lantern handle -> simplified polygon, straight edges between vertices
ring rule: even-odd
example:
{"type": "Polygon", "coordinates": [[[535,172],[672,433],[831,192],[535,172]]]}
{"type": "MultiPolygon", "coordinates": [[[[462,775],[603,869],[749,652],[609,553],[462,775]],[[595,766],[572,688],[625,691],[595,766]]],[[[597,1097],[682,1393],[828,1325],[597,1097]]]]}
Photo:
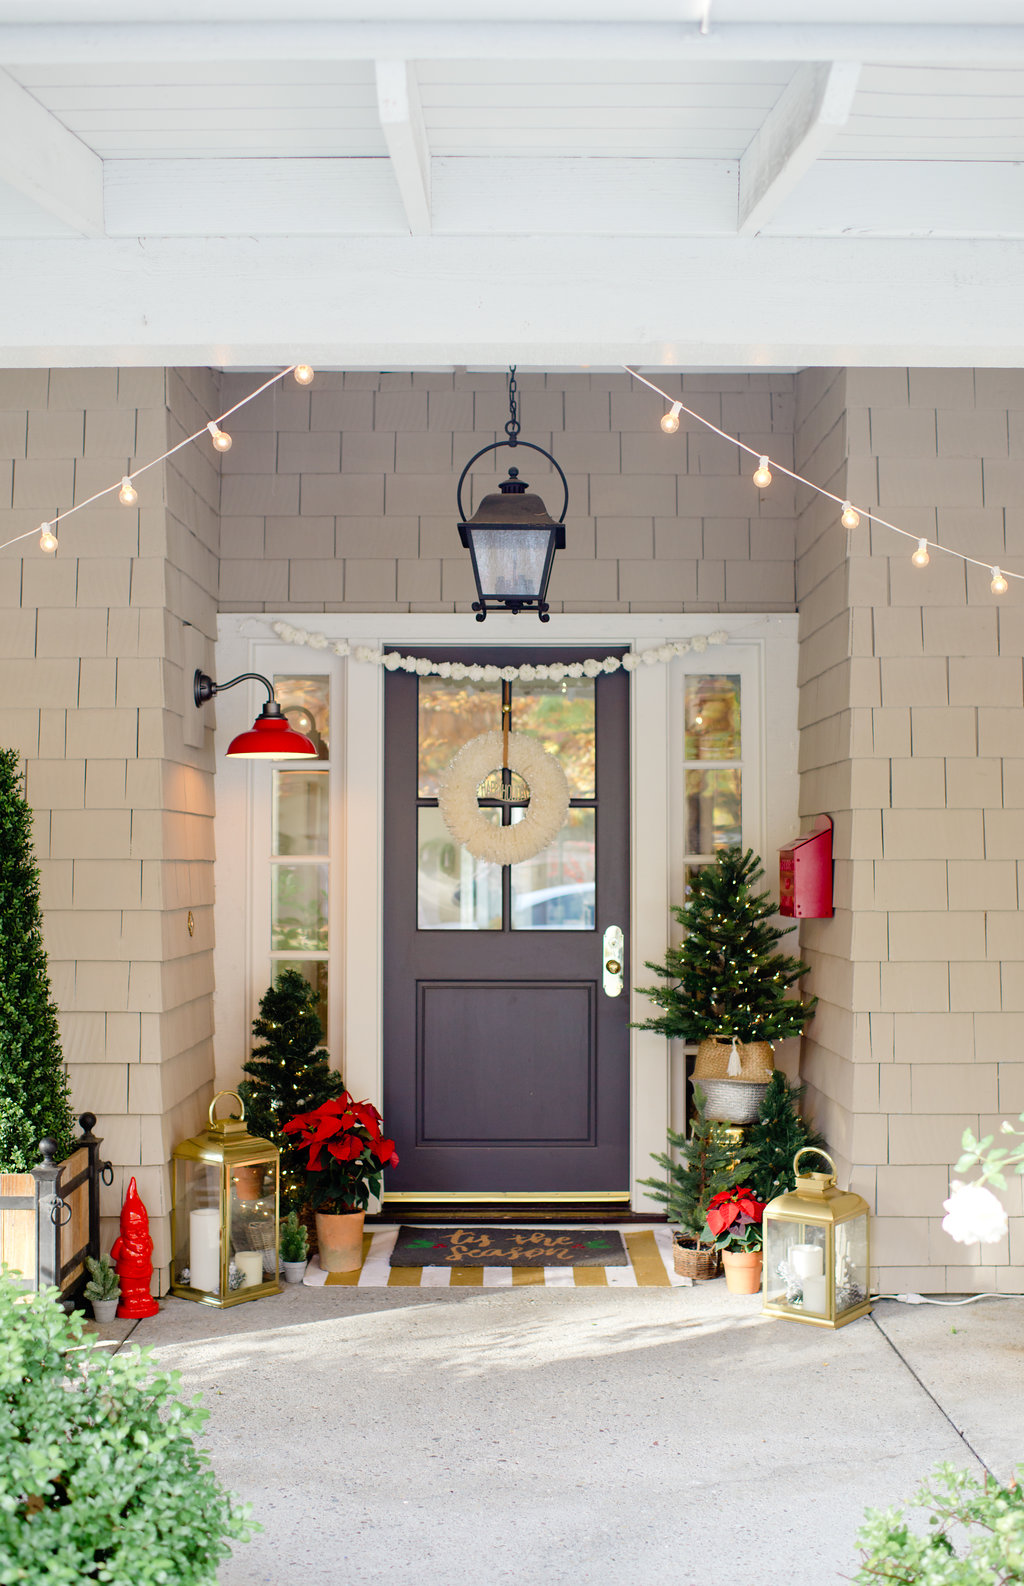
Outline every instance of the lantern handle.
{"type": "Polygon", "coordinates": [[[793,1170],[795,1176],[799,1176],[797,1166],[801,1157],[806,1154],[816,1154],[828,1161],[832,1171],[831,1181],[833,1185],[837,1183],[837,1171],[835,1163],[829,1154],[819,1147],[811,1146],[805,1146],[796,1153],[793,1160],[793,1170]]]}
{"type": "Polygon", "coordinates": [[[551,463],[559,475],[563,489],[563,505],[557,523],[564,523],[568,507],[569,494],[567,480],[564,472],[554,456],[544,448],[534,443],[521,441],[514,437],[508,440],[497,441],[483,447],[469,459],[460,476],[457,486],[457,509],[460,520],[465,521],[466,515],[462,502],[462,488],[468,474],[474,463],[488,452],[508,447],[516,449],[523,448],[537,451],[551,463]]]}
{"type": "Polygon", "coordinates": [[[215,1121],[214,1112],[218,1101],[224,1096],[234,1097],[238,1103],[241,1110],[240,1121],[244,1122],[245,1114],[244,1102],[237,1092],[230,1090],[223,1090],[216,1093],[210,1105],[208,1113],[209,1122],[212,1129],[215,1121]]]}

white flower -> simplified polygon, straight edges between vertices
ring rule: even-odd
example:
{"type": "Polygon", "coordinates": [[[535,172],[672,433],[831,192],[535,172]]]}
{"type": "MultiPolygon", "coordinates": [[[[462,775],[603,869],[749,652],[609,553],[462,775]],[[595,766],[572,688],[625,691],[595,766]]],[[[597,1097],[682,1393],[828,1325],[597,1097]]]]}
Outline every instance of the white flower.
{"type": "Polygon", "coordinates": [[[465,678],[467,671],[466,664],[459,662],[450,663],[451,669],[450,674],[453,680],[461,680],[465,678]]]}
{"type": "Polygon", "coordinates": [[[393,672],[398,669],[401,663],[401,657],[398,652],[393,651],[386,654],[383,659],[382,664],[389,672],[393,672]]]}
{"type": "Polygon", "coordinates": [[[432,674],[434,667],[434,663],[430,660],[426,658],[417,658],[415,665],[415,669],[418,676],[424,677],[432,674]]]}
{"type": "Polygon", "coordinates": [[[698,653],[703,653],[708,648],[708,639],[702,635],[696,635],[692,641],[692,649],[698,653]]]}
{"type": "Polygon", "coordinates": [[[482,672],[483,681],[493,682],[501,679],[501,671],[496,665],[488,664],[483,667],[482,672]]]}
{"type": "Polygon", "coordinates": [[[549,679],[556,682],[561,682],[565,677],[567,670],[566,664],[556,663],[548,666],[547,670],[549,679]]]}
{"type": "Polygon", "coordinates": [[[437,672],[440,677],[444,679],[449,679],[452,675],[452,662],[443,661],[438,664],[437,672]]]}
{"type": "Polygon", "coordinates": [[[297,630],[290,624],[283,622],[278,622],[273,625],[273,630],[284,642],[289,643],[293,642],[297,630]]]}
{"type": "Polygon", "coordinates": [[[583,663],[576,662],[568,665],[567,670],[569,677],[575,679],[583,678],[584,670],[583,663]]]}
{"type": "Polygon", "coordinates": [[[472,682],[480,682],[484,676],[484,668],[479,665],[475,664],[469,666],[466,670],[466,675],[472,682]]]}
{"type": "Polygon", "coordinates": [[[518,668],[510,665],[500,669],[500,678],[505,681],[515,681],[518,675],[518,668]]]}
{"type": "Polygon", "coordinates": [[[520,680],[528,682],[534,680],[537,675],[537,670],[533,665],[526,663],[521,666],[518,670],[520,680]]]}
{"type": "Polygon", "coordinates": [[[656,653],[660,662],[666,664],[672,660],[674,656],[674,646],[666,644],[659,647],[656,653]]]}
{"type": "Polygon", "coordinates": [[[549,679],[549,666],[542,664],[532,668],[533,678],[543,681],[549,679]]]}
{"type": "Polygon", "coordinates": [[[658,662],[659,658],[657,649],[649,649],[643,653],[641,658],[644,665],[648,666],[652,666],[658,662]]]}
{"type": "Polygon", "coordinates": [[[583,662],[583,672],[585,676],[592,679],[599,675],[603,669],[602,663],[592,658],[589,658],[583,662]]]}
{"type": "Polygon", "coordinates": [[[311,633],[308,642],[310,647],[315,650],[325,650],[328,645],[327,637],[322,633],[311,633]]]}
{"type": "Polygon", "coordinates": [[[610,674],[618,670],[623,664],[619,657],[609,656],[603,661],[603,671],[610,674]]]}
{"type": "Polygon", "coordinates": [[[417,661],[415,657],[409,656],[402,656],[400,662],[401,669],[409,673],[415,673],[417,666],[417,661]]]}
{"type": "Polygon", "coordinates": [[[1001,1202],[993,1193],[981,1184],[952,1181],[950,1197],[943,1203],[947,1214],[942,1223],[943,1228],[955,1241],[965,1244],[999,1242],[1007,1233],[1007,1214],[1001,1202]]]}
{"type": "Polygon", "coordinates": [[[333,648],[334,653],[340,657],[347,657],[350,653],[350,646],[347,640],[339,640],[334,643],[333,648]]]}
{"type": "Polygon", "coordinates": [[[629,651],[622,657],[621,666],[628,672],[634,671],[640,664],[640,658],[635,652],[629,651]]]}
{"type": "Polygon", "coordinates": [[[727,641],[729,636],[727,630],[716,630],[708,636],[707,642],[711,644],[721,644],[727,641]]]}

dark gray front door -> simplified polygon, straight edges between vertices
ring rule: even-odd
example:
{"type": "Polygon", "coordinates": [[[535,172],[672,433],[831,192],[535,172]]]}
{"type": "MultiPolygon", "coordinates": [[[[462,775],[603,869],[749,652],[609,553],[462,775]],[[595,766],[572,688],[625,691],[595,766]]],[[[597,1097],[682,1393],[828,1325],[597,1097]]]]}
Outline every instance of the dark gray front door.
{"type": "MultiPolygon", "coordinates": [[[[388,1192],[604,1194],[628,1189],[628,996],[609,997],[602,987],[602,934],[612,925],[628,934],[628,677],[620,671],[590,680],[475,682],[388,673],[385,696],[384,1117],[400,1154],[400,1166],[388,1172],[388,1192]],[[503,707],[510,711],[511,729],[531,732],[559,757],[573,793],[568,821],[551,848],[534,859],[511,867],[486,866],[452,842],[436,805],[439,774],[463,742],[501,724],[503,707]]],[[[582,652],[516,649],[438,653],[438,658],[501,666],[576,660],[582,652]]],[[[500,782],[484,805],[498,824],[516,819],[516,804],[502,803],[500,782]]]]}

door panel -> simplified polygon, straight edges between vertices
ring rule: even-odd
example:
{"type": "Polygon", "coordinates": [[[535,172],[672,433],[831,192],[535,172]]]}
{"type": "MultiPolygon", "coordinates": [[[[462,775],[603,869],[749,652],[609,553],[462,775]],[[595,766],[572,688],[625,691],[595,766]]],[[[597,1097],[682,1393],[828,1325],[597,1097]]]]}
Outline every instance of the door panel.
{"type": "MultiPolygon", "coordinates": [[[[388,1193],[439,1191],[598,1194],[628,1189],[628,996],[608,997],[602,988],[602,933],[613,923],[628,932],[628,676],[619,672],[559,687],[505,682],[489,700],[483,684],[443,691],[430,680],[396,670],[385,683],[385,1119],[398,1147],[401,1165],[388,1173],[388,1193]],[[515,867],[482,866],[452,842],[436,810],[437,776],[462,742],[499,722],[502,701],[511,711],[511,726],[536,733],[570,772],[573,803],[569,820],[547,854],[515,867]]],[[[578,651],[445,651],[441,658],[501,666],[577,659],[578,651]]],[[[515,805],[491,800],[495,821],[515,819],[515,805]]]]}

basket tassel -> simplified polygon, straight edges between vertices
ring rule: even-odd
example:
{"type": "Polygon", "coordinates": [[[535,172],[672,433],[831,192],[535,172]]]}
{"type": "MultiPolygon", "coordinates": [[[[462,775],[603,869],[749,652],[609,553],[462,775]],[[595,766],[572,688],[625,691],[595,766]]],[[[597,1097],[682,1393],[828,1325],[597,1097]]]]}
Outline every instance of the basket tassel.
{"type": "Polygon", "coordinates": [[[728,1062],[727,1073],[728,1077],[733,1078],[741,1077],[742,1073],[742,1063],[735,1036],[732,1039],[731,1051],[728,1062]]]}

